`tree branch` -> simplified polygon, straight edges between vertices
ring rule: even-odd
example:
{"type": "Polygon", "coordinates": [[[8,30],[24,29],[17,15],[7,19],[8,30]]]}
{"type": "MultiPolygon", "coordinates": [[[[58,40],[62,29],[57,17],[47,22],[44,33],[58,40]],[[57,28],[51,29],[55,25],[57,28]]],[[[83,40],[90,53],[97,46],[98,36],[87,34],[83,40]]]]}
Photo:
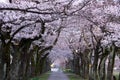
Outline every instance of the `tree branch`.
{"type": "Polygon", "coordinates": [[[47,15],[52,14],[61,14],[57,12],[48,12],[50,11],[47,12],[43,11],[45,12],[36,11],[32,10],[34,11],[28,9],[24,9],[14,8],[4,8],[0,7],[0,11],[4,11],[2,10],[9,11],[18,11],[31,13],[42,14],[49,14],[47,15]]]}

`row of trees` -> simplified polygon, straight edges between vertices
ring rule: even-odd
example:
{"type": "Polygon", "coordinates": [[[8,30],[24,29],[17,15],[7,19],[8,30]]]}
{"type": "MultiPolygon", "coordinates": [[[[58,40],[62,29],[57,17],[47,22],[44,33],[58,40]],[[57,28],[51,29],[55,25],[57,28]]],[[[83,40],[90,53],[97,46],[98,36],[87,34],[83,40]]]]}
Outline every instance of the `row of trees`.
{"type": "Polygon", "coordinates": [[[28,79],[29,76],[33,76],[38,75],[50,68],[47,64],[51,63],[48,61],[47,57],[54,46],[57,42],[59,38],[62,28],[67,33],[62,35],[64,36],[66,35],[69,43],[68,44],[69,48],[72,50],[74,57],[74,63],[73,68],[75,72],[79,74],[85,78],[87,78],[95,80],[112,80],[114,60],[116,55],[120,56],[119,55],[119,38],[120,40],[119,31],[120,31],[119,24],[120,8],[118,7],[120,7],[119,3],[112,0],[101,1],[95,0],[78,0],[80,1],[74,0],[60,0],[62,1],[56,0],[28,0],[24,1],[20,0],[18,1],[10,0],[10,3],[6,3],[6,4],[1,3],[0,8],[0,50],[1,48],[0,57],[0,79],[7,80],[24,80],[28,79]],[[106,60],[108,60],[108,68],[105,66],[106,60]],[[14,3],[11,2],[16,2],[14,3]],[[46,67],[44,66],[47,65],[46,67]]]}
{"type": "Polygon", "coordinates": [[[42,3],[38,5],[36,3],[28,2],[24,2],[23,0],[22,4],[8,3],[5,4],[1,3],[0,6],[0,79],[3,80],[26,80],[30,77],[36,76],[42,74],[42,73],[47,71],[50,70],[50,62],[48,58],[48,56],[51,50],[56,43],[57,41],[62,28],[62,18],[57,17],[57,13],[52,9],[52,6],[46,7],[44,6],[50,4],[47,2],[43,4],[44,3],[42,3]]]}
{"type": "MultiPolygon", "coordinates": [[[[70,32],[70,35],[67,35],[66,38],[67,38],[69,43],[68,44],[69,48],[73,51],[74,58],[72,63],[70,62],[72,69],[75,73],[80,75],[84,78],[91,80],[113,80],[113,71],[115,60],[115,56],[118,56],[120,59],[120,37],[119,33],[120,29],[119,27],[120,25],[119,21],[120,11],[119,9],[120,7],[119,3],[115,3],[115,2],[111,0],[106,0],[108,1],[94,1],[85,6],[80,12],[76,12],[75,16],[71,19],[74,19],[69,22],[74,24],[70,27],[78,28],[74,32],[70,32]]],[[[119,63],[118,64],[119,66],[119,63]]]]}

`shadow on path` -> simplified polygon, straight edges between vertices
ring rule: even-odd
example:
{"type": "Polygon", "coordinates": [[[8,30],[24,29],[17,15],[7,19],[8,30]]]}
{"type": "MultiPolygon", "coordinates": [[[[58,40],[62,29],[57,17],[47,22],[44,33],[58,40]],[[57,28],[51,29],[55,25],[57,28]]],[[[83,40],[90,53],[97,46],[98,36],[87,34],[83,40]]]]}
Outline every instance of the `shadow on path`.
{"type": "Polygon", "coordinates": [[[51,72],[50,77],[49,76],[48,80],[69,80],[67,76],[62,72],[51,72]]]}

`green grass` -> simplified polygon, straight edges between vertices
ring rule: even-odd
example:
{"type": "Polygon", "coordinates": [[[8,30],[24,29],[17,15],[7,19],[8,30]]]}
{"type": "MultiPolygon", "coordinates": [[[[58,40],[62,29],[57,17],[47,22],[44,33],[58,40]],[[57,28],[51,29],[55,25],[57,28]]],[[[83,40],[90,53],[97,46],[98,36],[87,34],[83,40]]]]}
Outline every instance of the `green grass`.
{"type": "Polygon", "coordinates": [[[72,73],[66,73],[69,79],[70,80],[86,80],[77,75],[72,73]]]}
{"type": "Polygon", "coordinates": [[[42,76],[35,77],[29,80],[48,80],[50,73],[51,72],[47,72],[47,73],[40,75],[42,76]]]}
{"type": "Polygon", "coordinates": [[[119,76],[119,72],[118,71],[114,71],[113,73],[117,80],[118,80],[119,76]]]}
{"type": "Polygon", "coordinates": [[[70,69],[64,69],[63,71],[66,73],[71,73],[74,72],[70,69]]]}
{"type": "Polygon", "coordinates": [[[85,79],[84,79],[77,75],[73,73],[74,72],[70,69],[64,69],[64,71],[63,69],[64,73],[68,76],[69,80],[87,80],[85,79]]]}

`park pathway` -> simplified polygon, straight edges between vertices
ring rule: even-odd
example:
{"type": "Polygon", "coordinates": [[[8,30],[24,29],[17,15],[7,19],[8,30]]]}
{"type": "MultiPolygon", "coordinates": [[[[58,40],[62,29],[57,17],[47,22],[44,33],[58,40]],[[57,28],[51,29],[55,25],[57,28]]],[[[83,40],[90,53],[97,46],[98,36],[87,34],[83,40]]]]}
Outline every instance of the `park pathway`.
{"type": "Polygon", "coordinates": [[[69,80],[67,76],[61,71],[62,72],[51,72],[51,74],[49,78],[47,79],[50,80],[69,80]]]}

